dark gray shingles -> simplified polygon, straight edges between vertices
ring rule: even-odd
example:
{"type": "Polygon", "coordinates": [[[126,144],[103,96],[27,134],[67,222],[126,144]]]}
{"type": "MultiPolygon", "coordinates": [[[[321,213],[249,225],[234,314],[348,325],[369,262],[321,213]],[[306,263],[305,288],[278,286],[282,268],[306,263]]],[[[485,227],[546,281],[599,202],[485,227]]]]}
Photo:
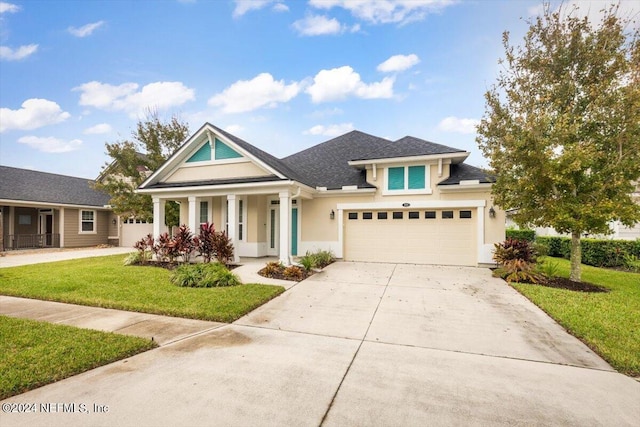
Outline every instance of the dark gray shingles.
{"type": "Polygon", "coordinates": [[[17,200],[74,205],[102,207],[108,204],[110,199],[109,195],[91,188],[92,180],[81,178],[42,172],[4,166],[0,166],[0,199],[17,200]]]}
{"type": "Polygon", "coordinates": [[[407,157],[429,155],[456,153],[464,153],[464,150],[458,149],[435,143],[411,136],[406,136],[396,141],[389,143],[381,147],[376,151],[366,156],[364,152],[357,158],[349,159],[352,160],[369,160],[387,158],[407,157]]]}
{"type": "Polygon", "coordinates": [[[357,131],[353,131],[289,156],[281,160],[288,166],[307,178],[313,187],[319,186],[331,189],[339,189],[343,186],[356,185],[361,188],[374,188],[366,180],[365,172],[349,165],[347,161],[357,158],[370,155],[391,143],[388,140],[357,131]]]}
{"type": "Polygon", "coordinates": [[[479,168],[462,163],[459,164],[452,164],[450,168],[450,176],[446,179],[440,182],[438,185],[455,185],[460,184],[460,181],[465,180],[479,180],[480,183],[492,183],[496,181],[494,176],[479,168]]]}

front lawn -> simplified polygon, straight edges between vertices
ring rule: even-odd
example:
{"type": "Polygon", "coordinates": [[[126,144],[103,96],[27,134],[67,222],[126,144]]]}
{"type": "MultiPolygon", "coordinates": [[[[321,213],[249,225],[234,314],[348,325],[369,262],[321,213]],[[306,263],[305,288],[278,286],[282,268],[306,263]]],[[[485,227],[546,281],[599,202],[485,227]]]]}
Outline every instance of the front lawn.
{"type": "MultiPolygon", "coordinates": [[[[618,371],[633,376],[640,376],[640,274],[593,267],[582,265],[582,280],[611,289],[606,293],[585,293],[536,285],[512,283],[512,286],[541,308],[572,334],[580,339],[601,356],[618,371]]],[[[545,262],[557,263],[559,267],[558,276],[569,277],[570,265],[568,260],[557,258],[547,258],[545,262]]]]}
{"type": "Polygon", "coordinates": [[[157,346],[152,341],[147,339],[61,325],[55,325],[37,321],[0,316],[0,380],[0,400],[13,396],[120,359],[126,358],[157,346]]]}
{"type": "Polygon", "coordinates": [[[255,284],[245,284],[237,286],[213,288],[199,288],[179,287],[171,284],[169,280],[170,271],[162,268],[147,266],[123,266],[123,255],[81,259],[0,269],[0,294],[92,306],[224,322],[232,322],[283,292],[284,287],[255,284]]]}

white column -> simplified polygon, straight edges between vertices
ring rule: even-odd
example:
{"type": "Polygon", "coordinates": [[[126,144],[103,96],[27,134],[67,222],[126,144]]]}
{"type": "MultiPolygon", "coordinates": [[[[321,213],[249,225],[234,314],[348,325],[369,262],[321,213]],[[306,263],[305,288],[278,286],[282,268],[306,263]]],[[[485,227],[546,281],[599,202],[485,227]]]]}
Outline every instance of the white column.
{"type": "Polygon", "coordinates": [[[235,194],[227,194],[228,210],[228,217],[226,218],[228,225],[228,236],[234,246],[234,264],[239,262],[238,246],[237,237],[237,225],[238,221],[237,214],[237,199],[235,194]]]}
{"type": "Polygon", "coordinates": [[[194,196],[188,196],[188,222],[187,224],[192,233],[197,233],[198,228],[197,224],[198,208],[197,198],[194,196]]]}
{"type": "Polygon", "coordinates": [[[280,192],[279,195],[280,206],[279,249],[280,254],[279,255],[280,262],[285,265],[289,265],[290,245],[290,213],[291,209],[290,202],[290,195],[288,191],[284,192],[280,192]]]}
{"type": "Polygon", "coordinates": [[[166,201],[157,197],[153,197],[153,238],[158,239],[161,233],[164,226],[165,220],[165,207],[166,201]]]}
{"type": "Polygon", "coordinates": [[[65,229],[64,225],[65,217],[65,208],[60,206],[59,211],[59,225],[58,229],[60,237],[59,238],[59,242],[60,248],[64,248],[64,239],[65,229]]]}

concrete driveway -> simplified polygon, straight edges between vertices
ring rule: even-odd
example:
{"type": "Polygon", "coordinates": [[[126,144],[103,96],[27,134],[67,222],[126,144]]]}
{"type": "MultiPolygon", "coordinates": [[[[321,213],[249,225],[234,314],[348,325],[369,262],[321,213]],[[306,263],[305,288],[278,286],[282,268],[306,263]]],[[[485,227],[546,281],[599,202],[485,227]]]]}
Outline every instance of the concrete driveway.
{"type": "Polygon", "coordinates": [[[73,404],[69,408],[88,408],[88,413],[63,413],[0,414],[2,426],[195,425],[390,425],[636,425],[640,415],[640,383],[617,372],[523,297],[483,269],[386,264],[336,263],[231,325],[177,341],[148,352],[15,397],[4,402],[73,404]],[[95,405],[109,411],[95,412],[95,405]]]}

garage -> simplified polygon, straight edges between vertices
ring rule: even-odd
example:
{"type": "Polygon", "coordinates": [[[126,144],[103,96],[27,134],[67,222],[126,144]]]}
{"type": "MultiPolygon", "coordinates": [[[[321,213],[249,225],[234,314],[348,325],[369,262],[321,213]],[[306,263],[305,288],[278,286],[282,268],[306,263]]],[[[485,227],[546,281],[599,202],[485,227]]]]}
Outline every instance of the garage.
{"type": "Polygon", "coordinates": [[[457,208],[455,209],[387,210],[350,210],[344,212],[344,259],[350,261],[384,262],[476,266],[477,262],[477,208],[457,208]]]}

